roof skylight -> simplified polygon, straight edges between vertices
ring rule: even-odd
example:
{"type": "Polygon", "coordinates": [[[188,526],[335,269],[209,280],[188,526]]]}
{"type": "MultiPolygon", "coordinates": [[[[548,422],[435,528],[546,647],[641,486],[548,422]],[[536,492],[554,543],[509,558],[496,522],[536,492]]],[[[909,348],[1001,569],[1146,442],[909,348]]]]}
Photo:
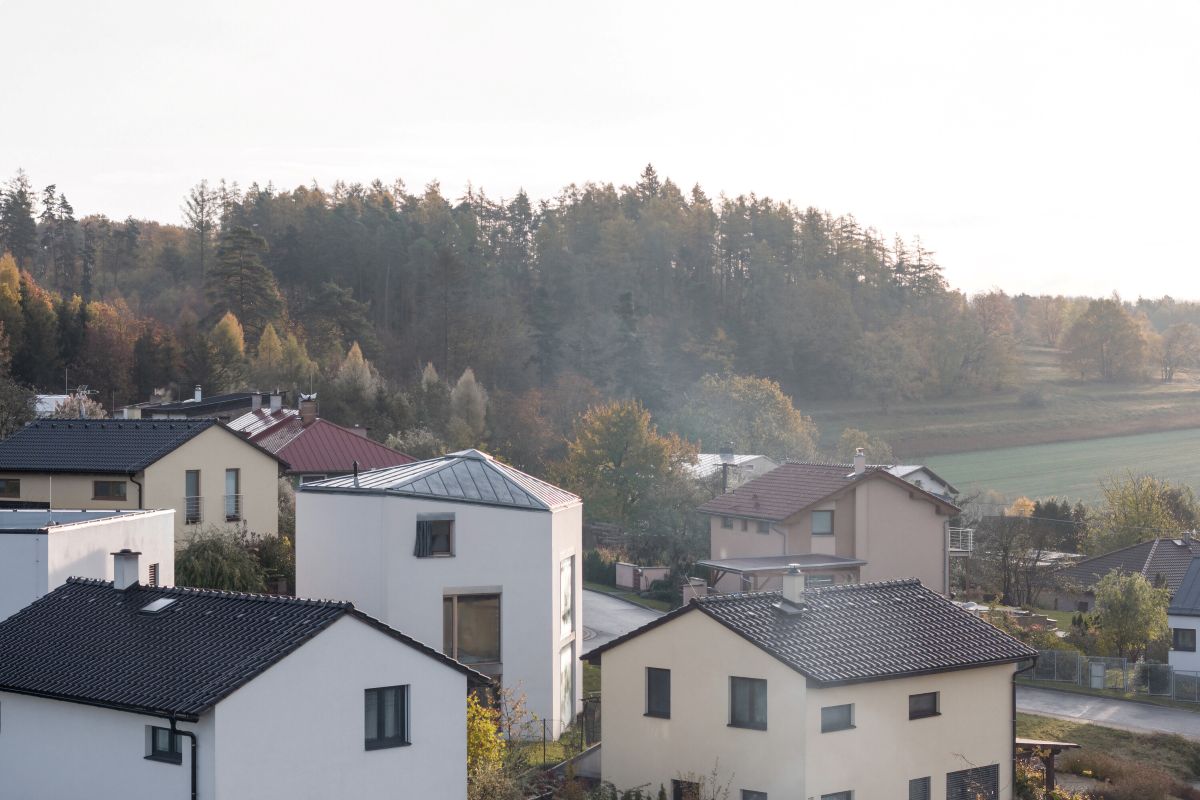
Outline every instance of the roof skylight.
{"type": "Polygon", "coordinates": [[[139,612],[150,614],[158,613],[176,602],[176,598],[159,598],[142,608],[139,612]]]}

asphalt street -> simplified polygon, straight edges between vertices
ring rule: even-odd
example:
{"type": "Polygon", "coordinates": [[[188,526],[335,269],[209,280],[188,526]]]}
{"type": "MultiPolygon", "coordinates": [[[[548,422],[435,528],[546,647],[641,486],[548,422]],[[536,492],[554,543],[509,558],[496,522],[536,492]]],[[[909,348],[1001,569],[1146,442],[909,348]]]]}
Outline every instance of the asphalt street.
{"type": "Polygon", "coordinates": [[[1176,733],[1191,739],[1200,740],[1200,713],[1180,709],[1023,686],[1017,688],[1017,705],[1019,711],[1070,720],[1090,722],[1110,727],[1140,732],[1157,732],[1176,733]]]}
{"type": "Polygon", "coordinates": [[[583,653],[593,649],[661,616],[660,612],[640,607],[632,603],[598,592],[584,589],[582,610],[584,631],[583,653]]]}

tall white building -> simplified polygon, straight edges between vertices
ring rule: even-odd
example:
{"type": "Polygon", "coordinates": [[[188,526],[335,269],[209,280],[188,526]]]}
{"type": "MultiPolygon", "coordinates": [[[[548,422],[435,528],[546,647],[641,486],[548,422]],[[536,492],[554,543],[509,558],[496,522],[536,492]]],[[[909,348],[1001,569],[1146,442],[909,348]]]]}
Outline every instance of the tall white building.
{"type": "Polygon", "coordinates": [[[499,681],[502,686],[524,694],[530,711],[547,722],[553,736],[569,725],[581,706],[581,679],[578,659],[582,642],[580,599],[582,588],[582,501],[577,496],[508,466],[477,450],[466,450],[431,460],[305,484],[297,491],[297,593],[303,596],[347,598],[363,610],[427,643],[440,643],[443,653],[499,681]]]}

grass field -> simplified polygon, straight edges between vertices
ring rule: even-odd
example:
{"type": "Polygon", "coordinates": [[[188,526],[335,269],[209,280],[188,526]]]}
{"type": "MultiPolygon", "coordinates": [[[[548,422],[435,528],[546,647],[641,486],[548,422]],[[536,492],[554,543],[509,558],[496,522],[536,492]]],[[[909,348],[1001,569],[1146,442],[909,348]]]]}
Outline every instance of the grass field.
{"type": "Polygon", "coordinates": [[[1193,780],[1200,776],[1200,744],[1175,735],[1134,733],[1093,724],[1066,721],[1028,714],[1017,714],[1017,736],[1042,740],[1065,741],[1081,744],[1086,752],[1098,752],[1158,768],[1181,780],[1193,780]]]}

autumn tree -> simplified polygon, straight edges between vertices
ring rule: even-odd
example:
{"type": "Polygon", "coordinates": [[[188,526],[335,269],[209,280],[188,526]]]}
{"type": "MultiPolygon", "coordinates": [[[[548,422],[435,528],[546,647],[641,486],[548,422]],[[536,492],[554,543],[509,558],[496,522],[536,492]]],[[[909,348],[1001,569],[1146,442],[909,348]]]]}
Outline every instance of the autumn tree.
{"type": "Polygon", "coordinates": [[[1090,533],[1086,546],[1090,554],[1100,554],[1158,537],[1170,537],[1196,527],[1200,510],[1190,487],[1182,484],[1175,485],[1151,475],[1128,472],[1121,476],[1110,476],[1101,482],[1103,503],[1092,522],[1090,533]]]}
{"type": "Polygon", "coordinates": [[[1056,347],[1062,335],[1066,320],[1067,302],[1064,297],[1043,295],[1032,299],[1028,314],[1030,327],[1040,343],[1048,347],[1056,347]]]}
{"type": "Polygon", "coordinates": [[[1166,330],[1162,336],[1159,351],[1162,381],[1169,382],[1174,379],[1176,371],[1180,369],[1192,369],[1200,365],[1200,327],[1192,323],[1185,322],[1173,325],[1166,330]]]}
{"type": "Polygon", "coordinates": [[[1063,340],[1065,364],[1079,372],[1081,378],[1092,376],[1105,381],[1133,380],[1145,375],[1147,344],[1142,328],[1117,299],[1098,299],[1090,302],[1086,310],[1069,328],[1063,340]]]}
{"type": "Polygon", "coordinates": [[[488,395],[483,386],[479,384],[472,369],[467,367],[450,392],[450,417],[448,430],[451,446],[460,449],[475,447],[481,443],[485,433],[488,402],[488,395]]]}
{"type": "Polygon", "coordinates": [[[730,441],[738,452],[765,454],[776,459],[810,459],[816,454],[817,428],[810,418],[801,413],[776,382],[769,379],[735,375],[721,376],[709,374],[705,376],[694,386],[678,416],[678,428],[688,436],[699,440],[707,452],[714,452],[730,441]]]}
{"type": "Polygon", "coordinates": [[[894,463],[894,456],[890,445],[883,439],[872,436],[865,431],[849,427],[844,429],[839,438],[836,455],[837,460],[846,464],[852,463],[858,449],[862,449],[866,456],[868,463],[889,465],[894,463]]]}
{"type": "Polygon", "coordinates": [[[272,323],[267,323],[259,339],[258,344],[251,362],[250,372],[254,379],[260,387],[278,388],[281,384],[284,376],[284,347],[272,323]]]}
{"type": "Polygon", "coordinates": [[[209,338],[211,347],[213,376],[222,391],[231,392],[244,388],[247,376],[247,367],[245,353],[244,332],[239,320],[232,312],[226,312],[213,328],[209,338]]]}
{"type": "Polygon", "coordinates": [[[101,403],[88,395],[76,393],[70,395],[65,399],[57,404],[49,416],[55,419],[102,419],[107,418],[109,414],[101,403]]]}

